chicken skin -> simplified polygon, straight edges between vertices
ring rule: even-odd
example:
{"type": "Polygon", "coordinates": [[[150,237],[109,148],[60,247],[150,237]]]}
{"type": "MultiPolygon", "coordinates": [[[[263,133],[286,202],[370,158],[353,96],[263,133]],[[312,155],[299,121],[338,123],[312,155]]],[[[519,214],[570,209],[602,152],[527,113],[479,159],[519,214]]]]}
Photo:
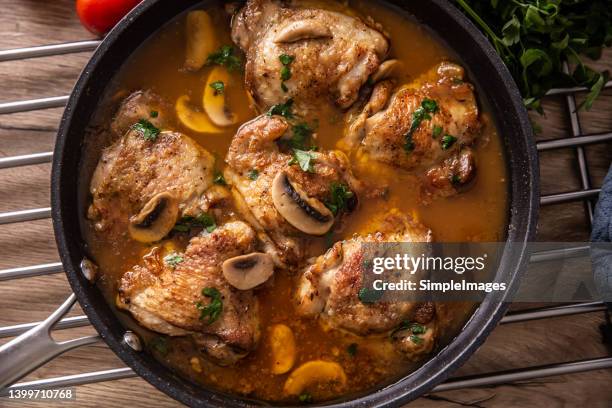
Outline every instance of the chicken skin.
{"type": "MultiPolygon", "coordinates": [[[[105,231],[112,235],[125,233],[127,225],[134,224],[134,219],[141,215],[142,232],[165,229],[167,233],[181,216],[196,216],[206,211],[225,194],[213,182],[214,157],[190,138],[178,132],[161,131],[148,120],[137,120],[136,112],[149,114],[152,108],[144,102],[150,100],[152,95],[137,93],[126,100],[117,115],[112,127],[117,132],[127,129],[125,134],[104,150],[92,177],[90,188],[92,199],[88,212],[88,218],[93,221],[96,231],[105,231]],[[167,219],[163,221],[155,211],[164,213],[167,219]],[[128,128],[126,122],[136,119],[128,128]]],[[[161,119],[163,112],[156,116],[161,119]]]]}
{"type": "Polygon", "coordinates": [[[371,227],[377,232],[366,235],[362,235],[337,243],[305,269],[298,283],[296,297],[298,313],[304,316],[320,318],[324,324],[332,328],[344,330],[360,336],[373,335],[392,332],[392,339],[396,348],[411,359],[428,352],[433,348],[436,329],[434,305],[429,302],[422,303],[410,301],[377,299],[367,300],[367,293],[363,292],[365,287],[364,277],[369,259],[367,247],[379,249],[389,243],[398,242],[429,243],[432,239],[430,230],[394,208],[387,214],[374,221],[371,227]],[[405,322],[412,322],[418,325],[417,333],[405,322]],[[420,335],[417,341],[410,341],[409,337],[416,334],[420,335]]]}
{"type": "Polygon", "coordinates": [[[339,12],[310,7],[301,1],[248,0],[246,4],[234,17],[232,23],[232,39],[245,53],[247,57],[245,76],[246,85],[256,104],[262,111],[291,99],[298,114],[305,116],[319,105],[331,102],[344,109],[352,105],[357,98],[360,89],[380,66],[388,51],[389,43],[385,36],[359,19],[339,12]]]}
{"type": "Polygon", "coordinates": [[[223,276],[221,265],[224,261],[256,250],[257,240],[254,230],[243,222],[237,221],[225,224],[212,232],[193,237],[183,254],[169,253],[159,246],[154,248],[140,263],[124,274],[120,282],[117,306],[128,311],[146,328],[170,336],[192,335],[197,345],[212,358],[222,365],[232,364],[256,347],[259,336],[258,302],[252,291],[237,290],[230,285],[223,276]],[[212,307],[220,308],[220,312],[214,312],[212,307]],[[215,305],[215,298],[222,302],[215,305]]]}
{"type": "Polygon", "coordinates": [[[350,124],[345,144],[356,149],[360,161],[373,160],[413,172],[421,177],[423,198],[425,202],[436,196],[446,197],[456,193],[471,182],[476,172],[476,161],[472,146],[479,135],[482,125],[473,86],[464,81],[464,70],[460,66],[446,62],[440,64],[415,83],[402,86],[391,94],[392,81],[381,81],[374,89],[371,99],[365,106],[362,113],[350,124]]]}
{"type": "Polygon", "coordinates": [[[302,151],[309,162],[309,168],[303,169],[292,154],[279,148],[280,140],[290,130],[290,125],[283,117],[263,115],[243,125],[234,137],[226,158],[225,178],[231,186],[236,205],[243,218],[260,233],[260,239],[269,243],[269,249],[278,266],[290,267],[295,266],[304,258],[303,239],[309,235],[324,235],[345,212],[354,210],[356,203],[357,182],[353,177],[348,166],[348,160],[343,153],[334,151],[302,151]],[[333,188],[341,189],[347,199],[343,208],[333,208],[331,204],[333,188]]]}

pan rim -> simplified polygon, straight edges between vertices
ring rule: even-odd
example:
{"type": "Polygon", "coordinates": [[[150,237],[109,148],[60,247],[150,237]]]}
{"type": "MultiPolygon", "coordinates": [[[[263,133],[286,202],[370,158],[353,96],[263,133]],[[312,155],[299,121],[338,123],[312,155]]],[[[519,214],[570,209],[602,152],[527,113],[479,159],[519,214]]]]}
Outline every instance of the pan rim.
{"type": "MultiPolygon", "coordinates": [[[[122,344],[117,336],[112,335],[112,317],[104,315],[91,304],[88,283],[79,271],[79,263],[85,254],[80,237],[69,236],[68,220],[72,217],[70,197],[66,197],[67,177],[73,183],[74,175],[65,165],[67,144],[75,112],[80,105],[87,102],[88,86],[94,76],[95,69],[111,47],[134,22],[159,4],[161,0],[145,0],[127,15],[105,38],[84,69],[72,92],[60,123],[53,159],[51,183],[52,218],[59,253],[70,284],[90,322],[113,351],[117,355],[140,376],[169,396],[190,406],[251,406],[255,402],[202,388],[195,390],[184,380],[172,374],[170,370],[152,362],[122,344]]],[[[512,237],[517,239],[519,253],[512,255],[513,266],[503,265],[509,272],[515,290],[527,260],[527,243],[535,238],[539,201],[539,169],[536,149],[530,123],[519,92],[509,72],[488,41],[480,32],[456,7],[446,0],[430,0],[430,7],[436,7],[444,12],[465,33],[491,64],[509,100],[515,126],[519,131],[518,140],[522,142],[527,166],[522,175],[511,174],[509,188],[518,189],[519,185],[528,186],[528,191],[510,191],[509,230],[507,243],[512,237]],[[522,214],[514,214],[516,200],[523,200],[522,214]]],[[[506,295],[500,299],[488,298],[476,309],[455,339],[415,371],[392,384],[361,397],[342,402],[332,401],[321,405],[332,407],[349,406],[398,406],[423,394],[444,380],[457,368],[466,361],[483,342],[499,321],[507,309],[506,295]]],[[[190,0],[177,7],[183,10],[201,2],[197,0],[190,0]]],[[[511,158],[506,147],[507,160],[511,158]]],[[[78,201],[75,195],[72,200],[78,201]]]]}

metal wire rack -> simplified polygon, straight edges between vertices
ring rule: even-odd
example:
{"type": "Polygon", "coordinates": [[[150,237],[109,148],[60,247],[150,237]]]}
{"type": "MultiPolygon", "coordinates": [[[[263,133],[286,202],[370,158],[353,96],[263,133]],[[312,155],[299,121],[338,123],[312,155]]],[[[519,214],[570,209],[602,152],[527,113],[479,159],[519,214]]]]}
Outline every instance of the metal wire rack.
{"type": "MultiPolygon", "coordinates": [[[[564,148],[575,149],[579,170],[581,186],[580,190],[544,195],[539,199],[542,206],[580,201],[584,203],[589,224],[593,216],[593,201],[601,191],[591,185],[584,149],[585,145],[612,141],[612,132],[591,134],[583,134],[577,111],[575,94],[587,90],[583,88],[552,89],[547,95],[563,95],[571,125],[571,134],[564,138],[537,142],[538,152],[564,148]]],[[[496,385],[545,377],[570,374],[612,367],[612,356],[536,366],[464,377],[455,377],[436,387],[433,391],[446,391],[471,387],[496,385]]],[[[137,375],[128,367],[44,379],[14,384],[11,389],[46,389],[68,387],[127,378],[137,375]]],[[[501,320],[502,325],[555,317],[603,311],[607,308],[601,301],[540,308],[509,313],[501,320]]],[[[98,47],[99,41],[79,41],[75,42],[16,49],[0,50],[0,62],[91,51],[98,47]]],[[[0,115],[59,107],[63,107],[69,99],[67,95],[19,101],[0,102],[0,115]]],[[[41,264],[0,270],[0,281],[5,281],[61,273],[63,269],[60,262],[41,264]]],[[[46,207],[0,213],[0,225],[50,218],[51,209],[46,207]]],[[[31,154],[0,158],[0,169],[51,162],[53,152],[40,152],[31,154]]],[[[558,252],[550,251],[532,254],[531,262],[563,258],[588,253],[589,247],[585,245],[558,252]]],[[[0,327],[0,338],[16,337],[42,322],[30,322],[11,326],[0,327]]],[[[85,326],[90,324],[85,315],[59,319],[53,328],[59,330],[85,326]]],[[[76,300],[72,294],[62,307],[70,308],[76,300]]],[[[87,344],[101,339],[97,336],[92,336],[87,344]]],[[[604,88],[612,88],[611,80],[604,88]]],[[[7,394],[7,390],[0,390],[0,395],[7,394]]]]}

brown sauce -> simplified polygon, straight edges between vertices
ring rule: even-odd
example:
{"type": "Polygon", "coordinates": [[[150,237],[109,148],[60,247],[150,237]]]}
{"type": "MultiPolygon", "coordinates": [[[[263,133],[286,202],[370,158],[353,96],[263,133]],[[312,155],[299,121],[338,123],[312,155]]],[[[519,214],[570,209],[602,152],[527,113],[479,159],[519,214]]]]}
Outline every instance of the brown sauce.
{"type": "MultiPolygon", "coordinates": [[[[295,315],[292,299],[295,278],[277,273],[272,284],[259,292],[262,334],[258,349],[232,367],[219,367],[200,355],[188,338],[168,338],[161,347],[148,348],[163,363],[187,377],[208,387],[272,402],[286,400],[282,387],[288,375],[271,374],[271,358],[268,345],[270,326],[277,323],[287,324],[294,333],[297,346],[297,357],[294,367],[313,359],[335,361],[343,367],[349,381],[342,394],[362,393],[389,383],[414,369],[415,365],[395,358],[394,354],[386,351],[384,339],[364,339],[343,332],[326,330],[317,320],[301,319],[295,315]],[[355,355],[347,350],[352,343],[358,344],[355,355]]],[[[470,190],[454,197],[435,201],[426,207],[418,202],[418,191],[411,176],[401,171],[393,171],[386,179],[390,184],[388,200],[365,200],[357,213],[351,216],[345,228],[333,237],[334,241],[348,237],[364,228],[371,216],[395,207],[412,214],[433,231],[434,239],[440,242],[463,241],[503,241],[507,215],[507,193],[506,170],[501,141],[480,95],[480,104],[486,124],[482,138],[488,143],[479,143],[476,149],[478,157],[478,176],[470,190]]],[[[210,68],[206,67],[194,74],[183,70],[185,36],[183,15],[163,27],[136,51],[120,70],[101,105],[101,112],[115,109],[122,96],[136,89],[151,89],[172,104],[185,93],[195,100],[200,100],[210,68]]],[[[398,78],[400,83],[409,82],[443,60],[461,61],[422,26],[375,2],[356,0],[349,4],[359,15],[371,17],[382,25],[391,39],[391,55],[405,62],[398,78]]],[[[101,271],[99,286],[112,306],[115,300],[118,279],[151,248],[127,239],[123,242],[112,242],[94,231],[88,221],[84,220],[83,226],[87,236],[90,252],[101,271]]],[[[224,157],[237,126],[215,135],[198,134],[183,127],[173,118],[175,128],[191,137],[216,156],[218,169],[222,169],[224,157]]],[[[319,121],[317,145],[324,149],[335,148],[343,133],[342,112],[338,111],[319,121]]],[[[235,84],[228,91],[230,106],[244,120],[255,117],[257,113],[249,105],[240,73],[234,73],[235,84]]],[[[215,22],[216,34],[222,44],[231,44],[229,18],[220,6],[207,9],[215,22]]],[[[472,305],[453,305],[443,342],[451,338],[462,325],[472,309],[472,305]]],[[[157,341],[157,335],[140,328],[126,313],[117,312],[126,325],[138,331],[149,343],[157,341]]],[[[336,389],[323,389],[313,391],[315,401],[338,396],[336,389]]],[[[107,115],[98,115],[93,124],[104,126],[112,118],[107,115]]],[[[316,239],[311,250],[321,252],[326,244],[316,239]]],[[[357,177],[367,180],[375,175],[357,171],[357,177]]]]}

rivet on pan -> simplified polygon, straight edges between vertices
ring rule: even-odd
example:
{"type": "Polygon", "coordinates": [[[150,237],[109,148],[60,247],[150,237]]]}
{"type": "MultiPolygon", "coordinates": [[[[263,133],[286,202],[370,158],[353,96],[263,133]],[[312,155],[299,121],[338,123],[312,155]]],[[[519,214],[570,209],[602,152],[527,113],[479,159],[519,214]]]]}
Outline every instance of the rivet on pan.
{"type": "Polygon", "coordinates": [[[124,344],[125,343],[131,348],[136,351],[142,351],[142,343],[138,335],[131,331],[126,331],[126,332],[123,337],[124,344]]]}
{"type": "Polygon", "coordinates": [[[92,262],[92,261],[87,258],[83,258],[83,259],[80,264],[80,267],[81,271],[86,278],[87,279],[91,282],[93,282],[97,275],[98,270],[98,266],[92,262]]]}

